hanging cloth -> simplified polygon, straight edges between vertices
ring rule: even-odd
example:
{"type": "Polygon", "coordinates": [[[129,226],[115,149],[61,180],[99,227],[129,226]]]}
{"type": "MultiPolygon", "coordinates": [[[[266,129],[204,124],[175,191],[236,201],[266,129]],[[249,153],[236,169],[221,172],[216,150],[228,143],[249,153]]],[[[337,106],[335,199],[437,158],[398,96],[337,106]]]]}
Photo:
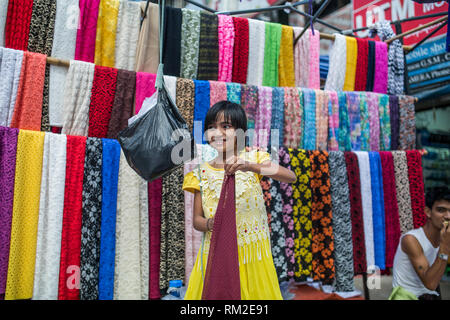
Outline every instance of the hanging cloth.
{"type": "Polygon", "coordinates": [[[391,150],[398,150],[399,148],[399,136],[400,132],[399,131],[400,127],[399,114],[399,97],[395,95],[389,95],[389,104],[390,116],[391,138],[391,150]]]}
{"type": "Polygon", "coordinates": [[[284,134],[283,132],[284,141],[283,145],[290,148],[296,149],[301,147],[303,135],[302,134],[302,129],[303,107],[302,109],[303,101],[300,99],[304,97],[300,94],[299,89],[295,87],[285,87],[284,90],[284,134]]]}
{"type": "Polygon", "coordinates": [[[379,111],[379,95],[371,92],[366,93],[367,98],[368,110],[369,115],[370,137],[370,151],[379,151],[380,147],[380,125],[381,121],[379,111]]]}
{"type": "Polygon", "coordinates": [[[265,36],[264,59],[264,68],[262,86],[270,86],[274,87],[278,86],[278,66],[281,40],[282,28],[281,24],[276,23],[266,22],[265,25],[265,36]]]}
{"type": "Polygon", "coordinates": [[[379,110],[380,126],[380,130],[381,134],[380,139],[381,144],[380,146],[381,150],[391,150],[391,132],[390,115],[389,96],[384,94],[379,95],[379,110]]]}
{"type": "MultiPolygon", "coordinates": [[[[79,10],[78,5],[79,1],[75,0],[57,0],[56,5],[56,11],[54,29],[58,31],[53,34],[53,43],[50,55],[53,57],[66,60],[73,60],[75,56],[76,39],[77,31],[77,25],[79,17],[79,10]]],[[[50,65],[49,84],[49,122],[50,126],[62,127],[64,118],[63,109],[64,111],[64,88],[66,79],[68,72],[68,68],[64,66],[50,65]]]]}
{"type": "Polygon", "coordinates": [[[199,54],[200,25],[200,11],[182,8],[182,13],[181,50],[180,73],[180,78],[193,79],[197,79],[197,73],[199,54]]]}
{"type": "Polygon", "coordinates": [[[80,15],[79,18],[77,36],[76,40],[75,59],[92,63],[95,61],[96,47],[97,25],[99,13],[100,0],[79,0],[80,15]]]}
{"type": "Polygon", "coordinates": [[[24,52],[22,51],[5,48],[0,48],[0,54],[1,58],[0,67],[0,86],[2,89],[0,92],[0,125],[8,127],[11,123],[17,95],[22,66],[23,56],[24,52]]]}
{"type": "MultiPolygon", "coordinates": [[[[0,21],[7,21],[8,5],[9,0],[1,0],[0,3],[0,21]]],[[[1,23],[0,26],[0,47],[5,47],[5,23],[1,23]]]]}
{"type": "Polygon", "coordinates": [[[338,142],[340,151],[351,151],[351,145],[350,126],[348,109],[347,104],[347,94],[343,92],[338,92],[339,108],[339,133],[338,142]]]}
{"type": "Polygon", "coordinates": [[[202,80],[218,80],[219,47],[218,40],[218,17],[213,14],[206,13],[202,11],[200,19],[200,29],[199,52],[199,58],[197,74],[197,79],[202,80]]]}
{"type": "Polygon", "coordinates": [[[409,179],[408,172],[408,167],[406,153],[403,151],[394,151],[392,152],[394,163],[394,167],[396,187],[396,195],[398,206],[401,233],[403,234],[413,229],[414,225],[412,213],[411,198],[409,179]]]}
{"type": "Polygon", "coordinates": [[[113,105],[112,104],[111,116],[108,127],[107,138],[117,139],[118,133],[128,126],[128,119],[132,117],[133,115],[134,94],[136,91],[136,74],[134,71],[130,71],[118,69],[117,74],[116,88],[113,105]]]}
{"type": "Polygon", "coordinates": [[[369,151],[370,149],[370,128],[369,109],[368,105],[367,96],[365,92],[358,92],[359,96],[360,108],[359,113],[360,111],[360,120],[361,132],[360,141],[361,145],[359,150],[369,151]]]}
{"type": "Polygon", "coordinates": [[[0,146],[1,150],[0,157],[0,175],[1,179],[0,188],[1,200],[0,213],[0,297],[4,296],[5,292],[8,270],[8,265],[10,245],[11,235],[11,226],[13,210],[14,190],[15,177],[16,159],[17,143],[19,131],[18,129],[0,126],[0,146]]]}
{"type": "Polygon", "coordinates": [[[295,87],[295,79],[293,47],[293,27],[283,25],[281,32],[281,38],[279,58],[278,69],[278,75],[279,79],[278,82],[278,86],[283,87],[295,87]]]}
{"type": "Polygon", "coordinates": [[[67,136],[58,134],[46,133],[45,136],[43,153],[39,211],[39,220],[38,224],[35,266],[34,273],[33,300],[58,300],[58,282],[61,245],[62,225],[64,205],[64,197],[65,189],[67,136]]]}
{"type": "Polygon", "coordinates": [[[356,92],[347,92],[347,104],[350,128],[351,150],[361,150],[361,137],[362,131],[361,127],[360,106],[360,94],[356,92]]]}
{"type": "Polygon", "coordinates": [[[362,204],[363,222],[365,242],[365,250],[366,254],[367,268],[370,269],[375,265],[374,236],[373,219],[372,194],[371,189],[371,181],[372,181],[370,169],[369,154],[365,152],[358,151],[354,153],[357,155],[360,175],[361,193],[362,204]]]}
{"type": "Polygon", "coordinates": [[[5,294],[5,300],[31,299],[33,294],[33,281],[35,265],[39,209],[39,198],[41,181],[43,149],[44,145],[44,137],[45,133],[25,130],[20,130],[18,135],[15,176],[13,209],[11,227],[11,235],[7,278],[5,294]]]}
{"type": "Polygon", "coordinates": [[[264,67],[265,55],[265,43],[266,31],[265,22],[258,20],[250,19],[248,20],[249,26],[249,39],[248,44],[249,48],[248,59],[247,80],[247,84],[252,85],[261,86],[263,82],[264,67]]]}
{"type": "Polygon", "coordinates": [[[364,39],[356,38],[357,42],[357,63],[356,68],[355,87],[355,91],[366,91],[368,68],[368,40],[364,39]]]}
{"type": "Polygon", "coordinates": [[[226,83],[221,81],[209,81],[210,87],[210,107],[219,102],[225,100],[227,100],[227,94],[226,83]]]}
{"type": "Polygon", "coordinates": [[[232,82],[233,60],[233,54],[235,33],[233,19],[232,17],[225,15],[218,15],[218,34],[219,52],[218,81],[232,82]]]}
{"type": "Polygon", "coordinates": [[[317,29],[314,32],[308,31],[310,39],[309,56],[310,54],[309,61],[308,88],[320,90],[320,33],[317,29]]]}
{"type": "Polygon", "coordinates": [[[307,150],[314,150],[316,147],[316,90],[310,89],[302,89],[304,100],[304,125],[303,144],[303,148],[307,150]]]}
{"type": "Polygon", "coordinates": [[[284,88],[280,87],[273,87],[272,90],[272,101],[271,134],[270,143],[277,143],[281,146],[283,146],[284,134],[284,99],[285,95],[284,88]],[[278,141],[272,137],[272,134],[278,134],[278,141]]]}
{"type": "Polygon", "coordinates": [[[329,98],[326,92],[322,90],[316,90],[316,122],[315,120],[316,126],[316,150],[327,150],[328,134],[328,126],[329,98]]]}
{"type": "MultiPolygon", "coordinates": [[[[259,102],[258,90],[258,86],[248,85],[243,85],[242,88],[241,100],[242,99],[241,104],[246,112],[247,116],[247,129],[255,129],[255,120],[259,102]]],[[[253,136],[249,137],[249,141],[253,141],[253,136]]]]}
{"type": "Polygon", "coordinates": [[[237,17],[233,17],[234,29],[235,33],[234,44],[233,65],[232,72],[232,82],[237,83],[247,83],[247,76],[249,60],[249,20],[245,18],[237,17]]]}
{"type": "Polygon", "coordinates": [[[340,34],[334,33],[335,38],[334,43],[330,53],[329,64],[329,69],[325,85],[325,90],[342,91],[345,81],[346,70],[347,62],[347,46],[346,37],[340,34]]]}
{"type": "Polygon", "coordinates": [[[410,188],[411,199],[411,203],[413,218],[414,228],[416,229],[421,227],[425,224],[427,220],[427,216],[425,214],[425,199],[424,182],[422,168],[422,156],[420,152],[416,150],[406,150],[406,155],[408,167],[408,176],[410,188]]]}
{"type": "Polygon", "coordinates": [[[175,102],[176,102],[176,87],[177,77],[171,76],[169,76],[163,75],[165,87],[167,90],[167,92],[171,99],[175,102]]]}
{"type": "Polygon", "coordinates": [[[117,141],[108,139],[101,139],[102,143],[102,157],[101,155],[102,162],[101,166],[102,170],[101,217],[100,242],[99,271],[98,269],[98,300],[113,300],[114,284],[115,250],[116,220],[118,177],[120,157],[120,146],[117,141]]]}
{"type": "Polygon", "coordinates": [[[155,85],[156,78],[156,74],[153,74],[141,72],[136,72],[136,86],[135,109],[135,115],[139,112],[145,99],[150,97],[156,92],[155,85]]]}
{"type": "Polygon", "coordinates": [[[385,229],[385,218],[383,190],[383,180],[381,169],[381,160],[378,152],[369,152],[371,183],[372,201],[374,245],[375,263],[381,270],[385,270],[385,250],[386,246],[385,229]]]}
{"type": "Polygon", "coordinates": [[[26,51],[28,47],[28,42],[32,12],[33,8],[33,0],[21,0],[17,1],[9,1],[8,3],[6,20],[5,29],[5,37],[4,41],[5,47],[14,49],[19,50],[26,51]]]}
{"type": "Polygon", "coordinates": [[[44,82],[45,82],[46,56],[42,54],[29,52],[24,52],[24,53],[17,96],[13,114],[10,126],[18,128],[37,131],[41,130],[42,109],[44,82]]]}
{"type": "Polygon", "coordinates": [[[110,120],[116,90],[117,80],[117,75],[118,69],[98,66],[96,64],[92,87],[91,100],[89,110],[89,125],[88,136],[93,137],[105,138],[107,135],[108,127],[110,120]]]}
{"type": "Polygon", "coordinates": [[[258,93],[259,101],[255,119],[255,133],[253,143],[254,145],[259,147],[264,150],[268,147],[271,127],[272,107],[272,87],[258,87],[258,93]]]}
{"type": "Polygon", "coordinates": [[[64,116],[62,134],[72,135],[87,136],[88,134],[89,120],[89,109],[91,97],[91,93],[95,70],[95,64],[73,60],[71,60],[65,83],[63,104],[64,108],[63,114],[64,116]]]}
{"type": "Polygon", "coordinates": [[[204,139],[204,121],[207,113],[210,107],[210,85],[209,81],[199,80],[194,80],[195,91],[195,95],[194,118],[194,122],[196,121],[201,122],[201,127],[199,128],[201,131],[194,131],[194,136],[197,143],[205,143],[207,139],[204,139]]]}
{"type": "Polygon", "coordinates": [[[400,134],[399,141],[399,145],[398,149],[403,150],[411,150],[415,149],[416,132],[415,119],[415,114],[414,97],[401,95],[399,97],[399,117],[400,121],[399,130],[400,134]]]}
{"type": "Polygon", "coordinates": [[[338,292],[347,292],[354,291],[354,276],[353,255],[352,232],[351,210],[349,189],[346,165],[344,153],[339,151],[329,151],[330,187],[333,212],[333,221],[332,221],[334,241],[334,254],[336,278],[335,290],[338,292]]]}
{"type": "Polygon", "coordinates": [[[387,44],[383,42],[377,41],[375,43],[375,64],[374,75],[373,92],[382,93],[387,93],[388,79],[388,51],[387,44]]]}
{"type": "Polygon", "coordinates": [[[165,10],[164,29],[163,62],[164,66],[164,75],[180,76],[181,46],[181,42],[182,34],[181,36],[182,26],[182,12],[180,8],[164,7],[165,10]]]}
{"type": "Polygon", "coordinates": [[[367,272],[365,241],[363,216],[360,175],[357,155],[353,152],[345,152],[344,154],[346,163],[348,180],[351,214],[352,232],[353,256],[354,275],[367,272]]]}
{"type": "Polygon", "coordinates": [[[159,35],[160,35],[159,28],[160,23],[159,20],[159,8],[158,4],[145,1],[140,1],[141,16],[145,16],[145,10],[147,7],[146,17],[142,23],[139,36],[136,59],[136,71],[152,73],[156,74],[160,60],[159,35]]]}
{"type": "Polygon", "coordinates": [[[176,84],[176,89],[177,93],[176,98],[176,104],[182,116],[186,121],[191,132],[193,128],[194,109],[195,103],[195,89],[193,80],[178,78],[176,84]]]}
{"type": "Polygon", "coordinates": [[[345,80],[344,85],[342,91],[355,91],[355,82],[357,62],[358,51],[356,38],[351,37],[346,37],[346,67],[345,80]]]}
{"type": "Polygon", "coordinates": [[[365,91],[372,92],[373,90],[374,82],[375,66],[376,62],[375,57],[375,41],[369,40],[368,41],[368,57],[367,78],[365,90],[365,91]]]}
{"type": "MultiPolygon", "coordinates": [[[[300,38],[294,46],[294,60],[295,82],[295,86],[303,88],[309,88],[309,79],[310,57],[310,38],[309,34],[310,30],[307,30],[304,35],[300,38]]],[[[294,37],[297,38],[303,30],[302,28],[294,27],[294,37]]]]}
{"type": "Polygon", "coordinates": [[[339,125],[340,127],[339,118],[340,113],[339,106],[339,102],[338,93],[335,91],[330,91],[325,93],[328,95],[328,128],[329,126],[328,135],[328,149],[326,150],[333,151],[339,151],[338,137],[339,139],[339,125]]]}
{"type": "Polygon", "coordinates": [[[116,46],[115,44],[116,38],[119,6],[120,0],[102,0],[99,5],[97,26],[95,44],[95,64],[98,66],[111,67],[111,68],[115,66],[115,52],[116,46]]]}
{"type": "Polygon", "coordinates": [[[333,218],[330,188],[330,175],[328,161],[328,152],[324,151],[310,151],[309,156],[311,164],[311,177],[312,209],[311,213],[312,221],[312,278],[316,281],[320,281],[324,284],[329,285],[333,283],[335,276],[334,251],[333,226],[332,225],[333,218]]]}
{"type": "Polygon", "coordinates": [[[149,299],[160,299],[159,279],[160,265],[160,252],[161,230],[161,216],[162,194],[162,178],[160,178],[148,183],[149,219],[149,238],[150,242],[149,253],[150,258],[149,265],[149,299]]]}
{"type": "Polygon", "coordinates": [[[117,23],[115,43],[115,69],[135,70],[137,47],[140,29],[140,20],[141,16],[140,5],[138,2],[126,1],[120,1],[119,5],[117,23]]]}
{"type": "Polygon", "coordinates": [[[226,84],[227,88],[227,100],[231,102],[233,102],[239,104],[241,103],[241,85],[238,83],[228,83],[226,84]]]}
{"type": "Polygon", "coordinates": [[[295,172],[297,179],[292,185],[293,210],[294,230],[295,234],[294,245],[295,269],[294,276],[295,281],[300,282],[306,281],[311,275],[312,269],[312,250],[311,246],[312,236],[312,231],[310,227],[312,224],[311,207],[312,209],[312,196],[310,188],[311,172],[311,162],[307,151],[296,149],[289,149],[291,169],[295,172]]]}
{"type": "Polygon", "coordinates": [[[393,156],[391,152],[383,151],[380,154],[381,161],[384,197],[385,215],[385,223],[386,255],[385,260],[386,268],[392,268],[394,258],[400,238],[401,234],[399,220],[399,216],[396,193],[396,189],[394,167],[393,156]]]}

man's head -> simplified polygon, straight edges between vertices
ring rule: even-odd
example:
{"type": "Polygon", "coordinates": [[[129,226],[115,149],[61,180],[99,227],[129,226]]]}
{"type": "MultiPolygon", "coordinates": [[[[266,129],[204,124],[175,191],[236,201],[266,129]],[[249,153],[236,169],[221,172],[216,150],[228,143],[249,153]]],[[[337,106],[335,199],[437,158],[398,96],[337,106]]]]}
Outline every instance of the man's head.
{"type": "Polygon", "coordinates": [[[429,190],[426,195],[426,205],[425,212],[427,216],[429,221],[432,225],[438,229],[442,229],[444,225],[444,221],[450,221],[450,190],[446,187],[436,187],[429,190]]]}

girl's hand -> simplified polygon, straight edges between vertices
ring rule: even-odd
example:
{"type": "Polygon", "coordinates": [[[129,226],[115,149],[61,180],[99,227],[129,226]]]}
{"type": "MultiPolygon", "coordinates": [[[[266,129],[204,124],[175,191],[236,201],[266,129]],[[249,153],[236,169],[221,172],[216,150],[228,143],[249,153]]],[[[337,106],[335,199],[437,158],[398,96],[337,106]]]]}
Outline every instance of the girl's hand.
{"type": "Polygon", "coordinates": [[[229,175],[233,175],[234,174],[239,170],[244,172],[249,171],[251,170],[251,166],[250,162],[246,161],[243,159],[236,156],[234,156],[229,159],[228,159],[226,164],[224,166],[225,174],[229,175]]]}

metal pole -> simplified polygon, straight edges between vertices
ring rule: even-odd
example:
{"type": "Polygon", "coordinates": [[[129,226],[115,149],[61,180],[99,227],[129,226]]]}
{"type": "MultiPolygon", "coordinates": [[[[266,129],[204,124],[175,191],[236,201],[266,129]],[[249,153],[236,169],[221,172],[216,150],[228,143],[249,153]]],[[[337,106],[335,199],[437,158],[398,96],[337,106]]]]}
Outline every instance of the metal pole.
{"type": "MultiPolygon", "coordinates": [[[[317,18],[316,17],[316,22],[317,22],[321,24],[339,32],[340,33],[342,33],[342,29],[336,27],[328,23],[321,19],[317,18]]],[[[312,18],[313,16],[310,15],[297,9],[298,8],[291,7],[293,8],[288,8],[291,10],[303,16],[308,18],[312,18]]]]}
{"type": "Polygon", "coordinates": [[[287,8],[291,6],[297,6],[308,3],[308,0],[302,0],[304,1],[295,2],[297,3],[286,5],[288,4],[283,5],[273,6],[264,8],[252,9],[244,10],[228,11],[224,11],[214,12],[217,14],[231,15],[242,14],[255,13],[271,11],[277,10],[281,10],[287,8]]]}
{"type": "Polygon", "coordinates": [[[430,33],[421,40],[411,48],[411,50],[406,54],[408,54],[413,51],[419,46],[441,29],[446,25],[448,24],[448,21],[445,21],[430,33]]]}
{"type": "Polygon", "coordinates": [[[310,24],[314,23],[314,22],[319,15],[320,15],[330,2],[330,0],[325,0],[325,1],[314,15],[305,25],[302,31],[299,35],[294,41],[294,45],[295,45],[308,28],[310,24]]]}

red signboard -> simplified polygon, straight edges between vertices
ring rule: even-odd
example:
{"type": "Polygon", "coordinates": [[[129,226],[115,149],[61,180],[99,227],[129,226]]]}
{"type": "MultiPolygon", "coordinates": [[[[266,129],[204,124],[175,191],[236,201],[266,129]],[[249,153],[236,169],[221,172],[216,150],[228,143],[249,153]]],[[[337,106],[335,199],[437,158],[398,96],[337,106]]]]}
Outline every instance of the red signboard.
{"type": "MultiPolygon", "coordinates": [[[[358,28],[365,27],[374,23],[380,20],[386,20],[393,21],[402,20],[408,18],[444,12],[448,12],[448,3],[445,1],[438,1],[433,3],[421,4],[415,2],[411,0],[376,0],[372,1],[362,0],[353,0],[353,27],[358,28]]],[[[435,25],[404,37],[404,45],[412,45],[418,42],[424,37],[435,29],[439,25],[435,25]]],[[[440,17],[434,17],[417,20],[402,23],[402,32],[409,30],[432,21],[440,17]]],[[[445,34],[447,30],[446,25],[431,38],[434,38],[445,34]]],[[[357,32],[358,36],[363,37],[367,36],[367,31],[357,32]]]]}

